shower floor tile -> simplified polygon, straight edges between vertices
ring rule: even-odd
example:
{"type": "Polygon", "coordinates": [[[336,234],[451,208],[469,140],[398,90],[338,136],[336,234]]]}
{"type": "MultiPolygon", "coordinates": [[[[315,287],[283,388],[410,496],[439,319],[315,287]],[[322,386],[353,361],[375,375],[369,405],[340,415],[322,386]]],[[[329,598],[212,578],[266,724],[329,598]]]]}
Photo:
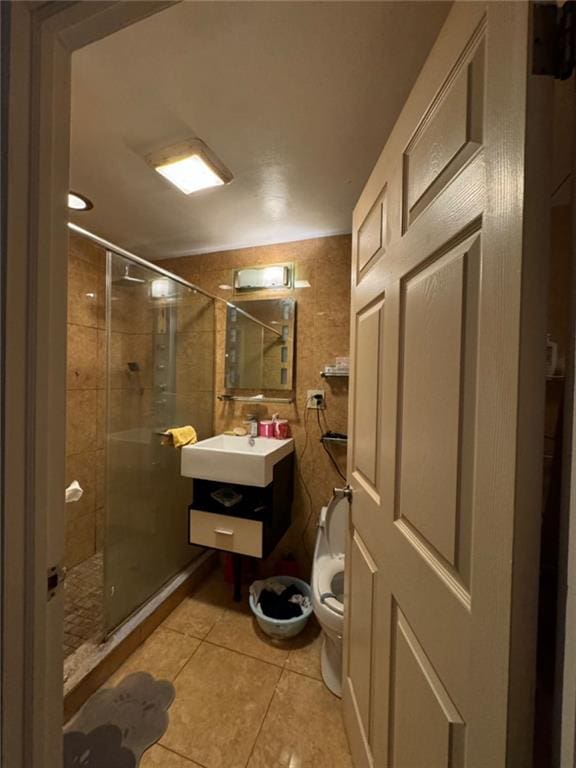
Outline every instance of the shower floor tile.
{"type": "Polygon", "coordinates": [[[102,639],[103,625],[103,554],[99,552],[69,570],[64,585],[64,639],[63,646],[65,660],[87,643],[98,645],[102,639]]]}

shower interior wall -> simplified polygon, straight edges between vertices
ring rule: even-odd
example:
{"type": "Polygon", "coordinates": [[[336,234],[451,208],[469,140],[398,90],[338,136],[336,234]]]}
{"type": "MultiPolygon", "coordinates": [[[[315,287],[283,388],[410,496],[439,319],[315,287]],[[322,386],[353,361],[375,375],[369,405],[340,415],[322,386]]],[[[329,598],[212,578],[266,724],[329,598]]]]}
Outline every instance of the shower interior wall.
{"type": "MultiPolygon", "coordinates": [[[[144,283],[132,283],[112,279],[107,296],[107,253],[103,247],[72,232],[69,244],[68,304],[67,423],[66,463],[67,483],[77,479],[84,491],[82,500],[66,505],[65,562],[69,575],[66,585],[65,656],[69,655],[94,634],[95,623],[101,631],[104,595],[103,551],[110,536],[110,515],[117,516],[117,510],[108,510],[112,479],[109,450],[111,435],[142,429],[151,434],[184,418],[193,422],[201,439],[213,433],[213,385],[214,332],[213,301],[179,287],[177,304],[150,300],[150,285],[155,273],[139,268],[151,276],[144,283]]],[[[124,260],[114,255],[117,271],[124,268],[124,260]]],[[[197,553],[190,547],[190,558],[197,553]]]]}

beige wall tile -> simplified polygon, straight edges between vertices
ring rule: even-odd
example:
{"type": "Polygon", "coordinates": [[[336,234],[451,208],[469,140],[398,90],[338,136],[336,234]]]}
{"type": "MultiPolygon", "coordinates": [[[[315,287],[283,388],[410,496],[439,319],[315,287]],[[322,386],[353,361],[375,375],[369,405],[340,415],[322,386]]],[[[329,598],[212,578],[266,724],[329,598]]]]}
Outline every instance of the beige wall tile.
{"type": "MultiPolygon", "coordinates": [[[[121,333],[150,334],[154,332],[154,316],[155,306],[149,297],[149,283],[132,284],[112,283],[112,296],[113,302],[110,315],[111,321],[111,331],[121,333]]],[[[132,266],[130,270],[131,275],[147,279],[149,275],[147,270],[132,266]]]]}
{"type": "Polygon", "coordinates": [[[68,322],[95,328],[103,327],[103,322],[105,302],[105,276],[102,269],[86,260],[71,256],[68,265],[68,322]]]}
{"type": "Polygon", "coordinates": [[[140,389],[136,387],[132,389],[114,389],[110,391],[108,403],[104,402],[104,406],[108,405],[108,421],[105,417],[105,413],[102,414],[104,427],[102,431],[103,443],[100,447],[105,448],[105,441],[107,430],[111,432],[117,432],[132,429],[152,426],[154,420],[153,415],[153,399],[159,396],[150,389],[140,389]]]}
{"type": "Polygon", "coordinates": [[[96,487],[95,502],[96,508],[104,507],[106,503],[106,486],[105,482],[106,478],[106,451],[103,449],[97,449],[95,457],[96,487]]]}
{"type": "Polygon", "coordinates": [[[80,517],[89,513],[93,513],[96,508],[96,452],[94,450],[70,455],[66,458],[66,486],[75,480],[79,482],[84,492],[82,497],[79,501],[72,503],[66,505],[66,518],[80,517]]]}
{"type": "Polygon", "coordinates": [[[68,323],[67,340],[67,389],[93,389],[97,387],[98,381],[97,329],[68,323]]]}
{"type": "Polygon", "coordinates": [[[65,552],[64,563],[67,567],[71,567],[83,561],[95,553],[95,512],[93,511],[78,517],[68,518],[66,522],[65,537],[65,552]]]}
{"type": "Polygon", "coordinates": [[[180,424],[189,424],[195,427],[199,439],[204,439],[210,437],[214,434],[213,396],[211,391],[207,392],[199,392],[187,394],[178,392],[175,402],[175,423],[180,424]]]}
{"type": "Polygon", "coordinates": [[[183,334],[178,334],[176,350],[176,390],[181,393],[202,392],[212,392],[214,387],[214,334],[207,332],[191,332],[183,334]]]}
{"type": "Polygon", "coordinates": [[[108,394],[106,389],[99,389],[97,392],[97,408],[96,431],[96,448],[99,450],[106,450],[106,440],[108,429],[108,394]]]}
{"type": "Polygon", "coordinates": [[[178,333],[194,332],[194,333],[201,332],[214,333],[214,308],[212,300],[202,296],[199,294],[192,296],[187,296],[179,301],[177,309],[177,329],[178,333]]]}
{"type": "Polygon", "coordinates": [[[108,359],[107,334],[106,329],[98,329],[97,334],[97,377],[96,386],[100,389],[105,389],[107,385],[108,359]]]}
{"type": "Polygon", "coordinates": [[[67,399],[67,455],[93,450],[96,448],[97,412],[97,390],[73,390],[68,390],[67,399]]]}
{"type": "Polygon", "coordinates": [[[104,270],[106,261],[106,252],[104,248],[96,243],[72,232],[69,232],[69,256],[88,262],[91,265],[104,270]]]}
{"type": "Polygon", "coordinates": [[[153,338],[152,334],[120,333],[114,331],[111,335],[110,374],[110,386],[114,389],[125,389],[134,390],[151,387],[153,380],[153,338]],[[128,362],[136,362],[139,367],[139,371],[131,371],[128,366],[128,362]]]}

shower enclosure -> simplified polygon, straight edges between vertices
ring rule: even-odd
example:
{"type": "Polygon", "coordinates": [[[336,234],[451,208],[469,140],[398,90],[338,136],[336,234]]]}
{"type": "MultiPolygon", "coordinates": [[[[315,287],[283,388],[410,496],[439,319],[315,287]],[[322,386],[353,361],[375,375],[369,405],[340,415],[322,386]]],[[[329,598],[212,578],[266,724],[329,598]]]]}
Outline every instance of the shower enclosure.
{"type": "Polygon", "coordinates": [[[169,427],[192,424],[201,438],[212,435],[214,331],[214,302],[193,289],[115,253],[108,252],[107,275],[108,294],[107,323],[109,372],[108,376],[106,506],[104,560],[104,634],[112,631],[201,551],[188,545],[187,508],[191,498],[191,483],[180,475],[180,452],[170,445],[163,432],[169,427]]]}
{"type": "MultiPolygon", "coordinates": [[[[87,673],[103,642],[203,553],[201,549],[188,544],[187,510],[192,494],[191,481],[180,475],[180,451],[172,447],[164,434],[166,428],[191,424],[201,439],[213,435],[214,377],[214,300],[193,287],[146,262],[77,240],[72,247],[69,280],[69,359],[69,478],[79,479],[85,490],[83,505],[67,505],[72,537],[67,541],[68,577],[65,583],[65,691],[87,673]],[[95,514],[95,545],[78,549],[80,523],[91,518],[95,514]],[[98,335],[98,354],[91,356],[73,344],[76,335],[87,345],[93,333],[98,335]],[[76,401],[98,404],[79,425],[74,423],[76,405],[76,401]],[[103,453],[103,471],[90,473],[91,457],[103,453]],[[97,497],[96,512],[86,513],[89,497],[97,497]],[[87,371],[87,360],[97,359],[94,371],[87,371]],[[84,379],[87,387],[100,387],[96,391],[79,389],[84,379]],[[85,249],[77,259],[74,250],[85,249]]],[[[87,534],[82,530],[81,542],[85,543],[87,534]]]]}

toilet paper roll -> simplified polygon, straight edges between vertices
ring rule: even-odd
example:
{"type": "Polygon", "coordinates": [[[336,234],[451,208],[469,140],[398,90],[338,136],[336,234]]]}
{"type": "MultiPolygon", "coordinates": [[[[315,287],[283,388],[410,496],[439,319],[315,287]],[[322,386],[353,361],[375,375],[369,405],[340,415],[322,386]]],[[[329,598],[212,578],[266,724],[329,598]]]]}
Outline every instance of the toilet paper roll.
{"type": "Polygon", "coordinates": [[[79,483],[75,480],[66,488],[65,495],[65,499],[66,503],[76,502],[80,500],[84,492],[79,483]]]}

